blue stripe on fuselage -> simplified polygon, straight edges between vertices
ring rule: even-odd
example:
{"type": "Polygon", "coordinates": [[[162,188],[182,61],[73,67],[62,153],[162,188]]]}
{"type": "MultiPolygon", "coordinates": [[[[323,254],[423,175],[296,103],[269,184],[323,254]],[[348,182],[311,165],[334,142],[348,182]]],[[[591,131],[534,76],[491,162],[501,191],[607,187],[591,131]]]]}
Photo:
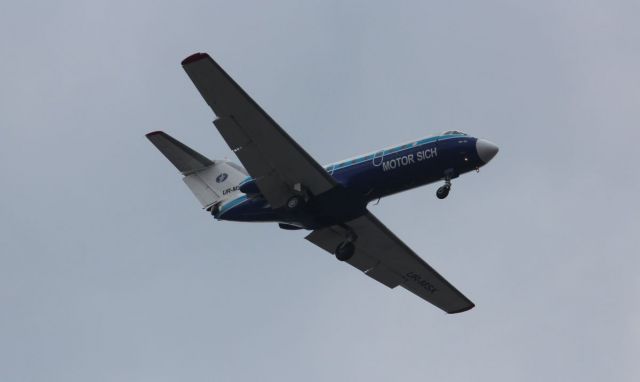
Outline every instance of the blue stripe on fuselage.
{"type": "Polygon", "coordinates": [[[248,196],[246,195],[242,195],[237,198],[230,201],[222,206],[218,215],[218,219],[219,218],[225,213],[237,206],[248,200],[248,196]]]}
{"type": "MultiPolygon", "coordinates": [[[[375,156],[382,152],[382,157],[393,154],[396,154],[408,150],[414,149],[434,142],[462,138],[473,138],[463,134],[456,134],[452,135],[445,135],[426,138],[394,147],[384,150],[379,150],[374,153],[370,153],[353,159],[324,166],[324,170],[334,172],[338,170],[343,170],[356,165],[367,162],[372,161],[375,156]]],[[[222,206],[217,218],[221,218],[223,214],[248,200],[247,195],[241,195],[222,206]]],[[[244,184],[253,180],[253,177],[246,177],[240,184],[244,184]]]]}
{"type": "MultiPolygon", "coordinates": [[[[383,156],[396,153],[407,150],[440,140],[445,140],[463,137],[469,137],[466,135],[459,134],[457,135],[435,136],[391,148],[382,151],[383,156]]],[[[343,162],[334,163],[324,167],[328,171],[333,168],[333,171],[345,168],[371,160],[381,151],[376,151],[378,152],[368,154],[364,156],[343,162]]]]}

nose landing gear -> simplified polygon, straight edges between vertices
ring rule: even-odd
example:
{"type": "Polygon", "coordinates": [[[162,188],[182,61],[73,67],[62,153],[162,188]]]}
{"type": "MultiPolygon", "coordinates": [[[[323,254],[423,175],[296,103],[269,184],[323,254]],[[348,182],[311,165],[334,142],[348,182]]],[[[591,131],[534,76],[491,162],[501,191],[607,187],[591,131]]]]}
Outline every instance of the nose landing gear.
{"type": "Polygon", "coordinates": [[[445,199],[448,195],[450,191],[451,187],[451,181],[449,177],[445,178],[445,183],[443,186],[439,187],[436,193],[437,198],[440,199],[445,199]]]}
{"type": "Polygon", "coordinates": [[[445,199],[448,195],[450,191],[450,185],[445,185],[438,188],[438,189],[436,193],[437,198],[440,199],[445,199]]]}

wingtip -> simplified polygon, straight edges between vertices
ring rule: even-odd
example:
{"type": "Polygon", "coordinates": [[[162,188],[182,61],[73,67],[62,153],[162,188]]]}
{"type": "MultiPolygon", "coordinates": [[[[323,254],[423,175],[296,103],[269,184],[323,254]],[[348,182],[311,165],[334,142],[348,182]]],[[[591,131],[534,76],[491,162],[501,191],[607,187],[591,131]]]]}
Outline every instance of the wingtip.
{"type": "Polygon", "coordinates": [[[457,310],[449,311],[446,313],[451,314],[455,314],[465,312],[475,307],[475,304],[471,303],[470,305],[464,307],[457,310]]]}
{"type": "Polygon", "coordinates": [[[181,64],[184,66],[185,65],[204,59],[209,58],[211,57],[206,53],[203,53],[199,52],[191,55],[184,59],[181,64]]]}
{"type": "Polygon", "coordinates": [[[150,132],[144,135],[149,138],[150,137],[157,135],[160,135],[165,133],[162,131],[152,131],[154,132],[150,132]]]}

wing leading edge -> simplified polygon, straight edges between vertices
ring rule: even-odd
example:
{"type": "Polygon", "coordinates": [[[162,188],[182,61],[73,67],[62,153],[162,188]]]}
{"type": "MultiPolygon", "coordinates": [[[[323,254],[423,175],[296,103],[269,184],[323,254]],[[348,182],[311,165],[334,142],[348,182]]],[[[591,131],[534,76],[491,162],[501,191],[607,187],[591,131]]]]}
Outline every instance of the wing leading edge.
{"type": "MultiPolygon", "coordinates": [[[[448,313],[452,314],[466,311],[474,307],[473,303],[416,254],[373,215],[369,212],[365,215],[344,224],[357,235],[356,252],[347,262],[367,275],[390,288],[401,286],[448,313]]],[[[333,254],[338,245],[344,240],[346,233],[346,227],[340,226],[333,226],[313,231],[306,239],[333,254]]]]}
{"type": "Polygon", "coordinates": [[[273,208],[283,206],[292,193],[302,185],[314,196],[327,191],[336,186],[335,180],[307,153],[206,53],[196,53],[185,59],[181,64],[196,87],[218,118],[214,122],[217,129],[248,171],[256,180],[257,186],[273,208]]]}

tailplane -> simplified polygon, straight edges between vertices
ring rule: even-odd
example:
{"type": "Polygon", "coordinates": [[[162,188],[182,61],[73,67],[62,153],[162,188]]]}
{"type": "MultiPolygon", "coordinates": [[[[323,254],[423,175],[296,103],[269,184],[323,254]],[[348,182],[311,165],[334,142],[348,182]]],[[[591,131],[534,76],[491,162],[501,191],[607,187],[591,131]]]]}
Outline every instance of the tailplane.
{"type": "Polygon", "coordinates": [[[238,185],[249,176],[243,168],[231,162],[224,160],[211,160],[163,132],[157,131],[145,135],[158,149],[184,176],[183,180],[193,193],[204,208],[208,210],[214,209],[225,201],[239,193],[238,185]]]}

